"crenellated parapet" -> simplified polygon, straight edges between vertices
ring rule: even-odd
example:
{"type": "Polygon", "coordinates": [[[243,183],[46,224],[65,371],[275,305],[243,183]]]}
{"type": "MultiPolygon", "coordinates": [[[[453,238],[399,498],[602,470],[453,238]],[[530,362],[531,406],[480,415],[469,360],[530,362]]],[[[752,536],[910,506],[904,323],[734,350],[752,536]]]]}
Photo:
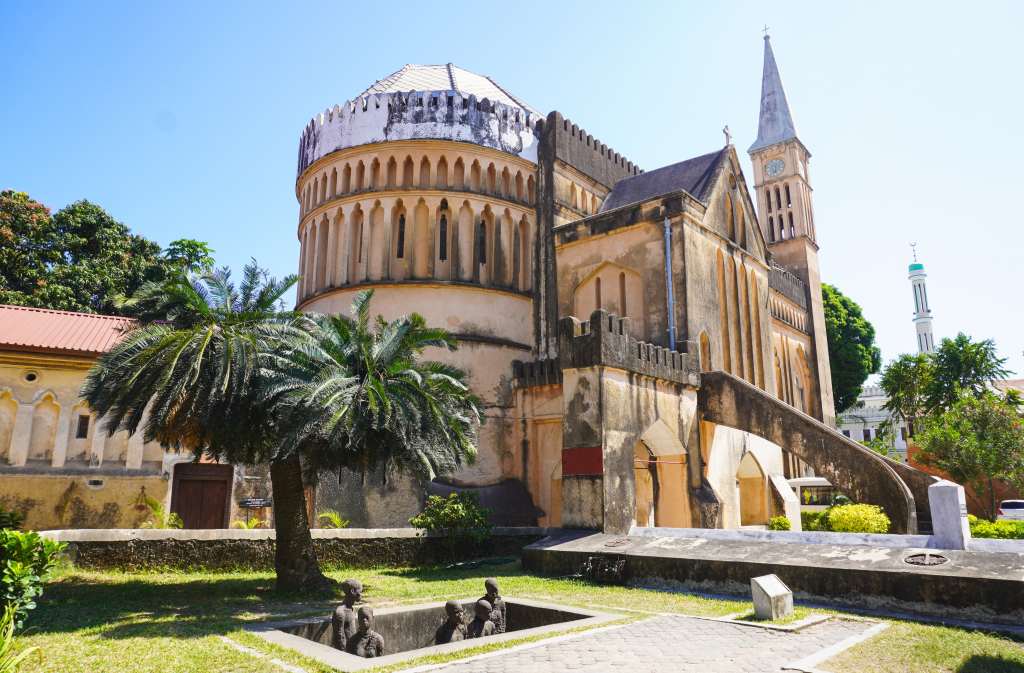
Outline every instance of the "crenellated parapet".
{"type": "Polygon", "coordinates": [[[686,385],[699,386],[700,367],[696,344],[687,341],[687,352],[679,352],[647,342],[641,342],[629,335],[629,318],[622,318],[600,309],[592,313],[589,321],[582,322],[571,316],[559,320],[558,343],[559,360],[563,369],[607,366],[686,385]]]}
{"type": "Polygon", "coordinates": [[[513,361],[513,377],[515,387],[526,388],[547,385],[556,385],[562,383],[562,367],[558,358],[531,361],[513,361]]]}
{"type": "Polygon", "coordinates": [[[301,175],[315,161],[337,150],[378,142],[415,139],[435,139],[468,142],[506,152],[536,162],[537,158],[537,136],[535,129],[541,118],[523,109],[456,91],[411,91],[392,93],[380,93],[358,98],[327,109],[312,119],[302,133],[299,146],[297,175],[301,175]]]}
{"type": "Polygon", "coordinates": [[[609,188],[619,180],[643,172],[638,166],[591,135],[557,111],[553,111],[542,121],[538,123],[538,136],[546,131],[553,134],[554,157],[573,167],[609,188]]]}

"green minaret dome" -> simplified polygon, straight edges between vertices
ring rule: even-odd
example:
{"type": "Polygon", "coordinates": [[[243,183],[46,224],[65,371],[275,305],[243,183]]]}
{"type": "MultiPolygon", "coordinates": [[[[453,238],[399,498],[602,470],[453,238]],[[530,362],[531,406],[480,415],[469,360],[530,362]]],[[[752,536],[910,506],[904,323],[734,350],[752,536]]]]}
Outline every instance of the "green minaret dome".
{"type": "Polygon", "coordinates": [[[913,263],[909,265],[909,271],[913,272],[914,271],[924,270],[924,265],[920,263],[913,263]]]}

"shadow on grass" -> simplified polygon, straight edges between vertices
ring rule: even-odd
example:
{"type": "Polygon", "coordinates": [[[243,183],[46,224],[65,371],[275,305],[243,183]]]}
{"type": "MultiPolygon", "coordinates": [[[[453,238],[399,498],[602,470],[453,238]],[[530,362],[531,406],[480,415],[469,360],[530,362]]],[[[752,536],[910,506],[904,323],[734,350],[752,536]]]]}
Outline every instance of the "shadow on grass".
{"type": "Polygon", "coordinates": [[[222,576],[207,578],[193,576],[179,581],[140,577],[103,581],[72,574],[47,585],[37,608],[30,616],[29,625],[32,633],[41,634],[97,629],[102,637],[117,638],[164,636],[169,637],[198,637],[230,631],[251,620],[242,617],[247,613],[270,613],[285,608],[293,612],[308,602],[313,609],[337,597],[331,594],[308,595],[276,591],[273,576],[233,578],[222,576]]]}
{"type": "Polygon", "coordinates": [[[1013,660],[1002,656],[978,655],[972,655],[962,664],[956,669],[956,673],[1024,673],[1024,662],[1020,659],[1013,660]]]}

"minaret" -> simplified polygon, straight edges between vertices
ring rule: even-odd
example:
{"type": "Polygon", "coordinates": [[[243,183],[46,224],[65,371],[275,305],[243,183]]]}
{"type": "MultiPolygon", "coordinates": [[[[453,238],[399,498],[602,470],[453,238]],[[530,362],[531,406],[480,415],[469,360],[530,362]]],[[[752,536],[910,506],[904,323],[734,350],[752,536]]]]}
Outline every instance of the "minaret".
{"type": "Polygon", "coordinates": [[[817,372],[818,388],[816,395],[818,409],[809,410],[811,414],[828,423],[833,423],[835,414],[825,326],[811,188],[809,180],[808,162],[811,155],[798,136],[768,34],[764,38],[764,57],[759,121],[757,138],[748,150],[753,167],[755,190],[759,213],[759,223],[773,261],[802,279],[808,287],[810,327],[814,350],[814,362],[809,364],[817,372]]]}
{"type": "Polygon", "coordinates": [[[917,261],[916,246],[912,244],[914,248],[914,260],[909,266],[909,274],[908,278],[911,282],[914,299],[914,316],[913,320],[916,329],[918,350],[919,353],[932,353],[935,349],[932,319],[926,288],[926,275],[923,264],[917,261]]]}

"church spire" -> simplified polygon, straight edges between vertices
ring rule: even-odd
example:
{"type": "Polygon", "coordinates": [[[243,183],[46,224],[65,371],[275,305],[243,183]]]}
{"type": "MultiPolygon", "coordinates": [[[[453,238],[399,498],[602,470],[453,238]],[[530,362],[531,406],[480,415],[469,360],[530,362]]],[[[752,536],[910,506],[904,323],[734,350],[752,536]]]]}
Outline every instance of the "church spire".
{"type": "Polygon", "coordinates": [[[759,123],[757,139],[747,152],[751,152],[792,139],[796,138],[795,127],[770,42],[770,37],[766,34],[764,38],[764,59],[759,123]]]}

